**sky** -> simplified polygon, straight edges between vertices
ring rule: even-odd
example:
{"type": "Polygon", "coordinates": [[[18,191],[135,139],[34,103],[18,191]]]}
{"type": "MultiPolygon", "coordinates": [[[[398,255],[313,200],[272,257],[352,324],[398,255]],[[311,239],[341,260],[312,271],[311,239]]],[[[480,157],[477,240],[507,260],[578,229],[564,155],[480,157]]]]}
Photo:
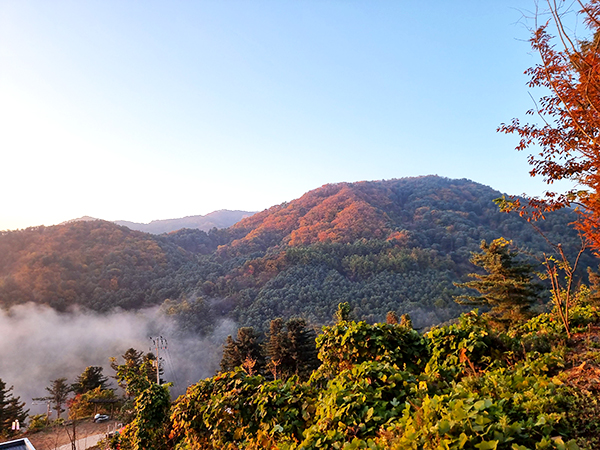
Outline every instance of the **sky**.
{"type": "Polygon", "coordinates": [[[526,154],[514,150],[518,138],[495,132],[500,123],[524,116],[540,93],[530,92],[524,71],[538,61],[528,42],[534,0],[411,1],[250,0],[172,1],[94,0],[0,0],[0,231],[54,224],[86,215],[102,219],[141,222],[203,214],[222,209],[259,211],[329,183],[387,179],[434,174],[451,178],[467,178],[510,194],[540,195],[546,188],[541,179],[530,177],[526,154]]]}

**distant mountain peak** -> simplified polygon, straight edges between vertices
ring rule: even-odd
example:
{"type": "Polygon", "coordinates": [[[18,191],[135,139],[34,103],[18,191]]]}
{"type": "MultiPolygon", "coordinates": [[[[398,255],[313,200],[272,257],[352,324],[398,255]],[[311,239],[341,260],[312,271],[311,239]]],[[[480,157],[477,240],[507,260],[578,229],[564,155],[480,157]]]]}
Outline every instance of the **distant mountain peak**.
{"type": "Polygon", "coordinates": [[[86,221],[90,221],[103,220],[89,216],[82,216],[82,217],[65,221],[60,223],[59,225],[62,225],[77,222],[86,221]]]}
{"type": "Polygon", "coordinates": [[[235,210],[218,210],[205,215],[200,215],[188,216],[181,218],[172,219],[154,220],[149,223],[139,223],[121,220],[113,222],[119,225],[128,227],[133,230],[141,231],[153,234],[160,234],[173,232],[184,228],[197,229],[208,232],[211,228],[228,228],[243,219],[252,216],[255,212],[235,210]]]}

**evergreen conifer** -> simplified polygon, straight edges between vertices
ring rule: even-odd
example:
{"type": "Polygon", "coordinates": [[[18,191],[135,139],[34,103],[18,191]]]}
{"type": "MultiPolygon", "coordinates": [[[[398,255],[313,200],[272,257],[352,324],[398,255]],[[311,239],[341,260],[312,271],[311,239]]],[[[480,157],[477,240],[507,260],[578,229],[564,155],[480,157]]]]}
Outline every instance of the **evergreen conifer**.
{"type": "Polygon", "coordinates": [[[469,276],[476,279],[465,283],[455,283],[456,286],[477,290],[480,296],[462,295],[455,299],[459,304],[489,306],[491,315],[497,318],[500,322],[519,321],[528,317],[530,308],[537,299],[541,286],[532,282],[533,274],[533,266],[519,260],[517,251],[511,251],[509,247],[512,242],[500,237],[488,244],[483,240],[480,247],[482,251],[478,253],[473,252],[470,261],[475,265],[484,269],[486,274],[471,273],[469,276]]]}

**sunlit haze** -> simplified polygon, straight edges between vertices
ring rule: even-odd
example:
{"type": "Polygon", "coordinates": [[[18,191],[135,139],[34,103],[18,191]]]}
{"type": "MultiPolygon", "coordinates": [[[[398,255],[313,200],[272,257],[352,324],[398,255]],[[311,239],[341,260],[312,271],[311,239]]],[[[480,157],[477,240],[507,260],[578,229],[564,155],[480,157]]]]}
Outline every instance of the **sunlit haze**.
{"type": "Polygon", "coordinates": [[[208,213],[217,209],[261,210],[296,197],[323,184],[435,174],[451,178],[467,178],[510,194],[538,194],[545,190],[541,180],[529,178],[526,154],[515,152],[516,137],[497,134],[496,127],[533,107],[523,71],[538,61],[529,48],[525,16],[533,7],[532,0],[399,2],[383,1],[58,1],[3,0],[0,4],[0,150],[2,158],[0,230],[55,224],[85,215],[108,220],[148,221],[208,213]]]}

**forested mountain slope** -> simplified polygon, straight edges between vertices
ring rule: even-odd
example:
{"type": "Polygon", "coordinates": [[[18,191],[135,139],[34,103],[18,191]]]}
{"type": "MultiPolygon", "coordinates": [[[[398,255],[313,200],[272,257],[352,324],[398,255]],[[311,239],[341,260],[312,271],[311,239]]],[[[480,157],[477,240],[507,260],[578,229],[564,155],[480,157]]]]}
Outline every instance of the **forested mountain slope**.
{"type": "MultiPolygon", "coordinates": [[[[468,261],[471,252],[478,250],[481,239],[490,241],[502,236],[534,252],[550,250],[543,238],[525,221],[517,215],[500,213],[493,202],[501,193],[472,181],[429,177],[327,185],[309,192],[300,198],[253,215],[227,229],[204,231],[187,229],[157,236],[134,231],[103,221],[80,222],[1,233],[0,238],[0,306],[32,301],[63,309],[76,305],[96,310],[106,310],[117,307],[132,309],[164,302],[174,314],[185,312],[189,326],[201,332],[219,315],[234,318],[242,325],[264,326],[273,317],[303,316],[312,324],[328,323],[338,303],[348,301],[358,316],[374,321],[383,319],[388,310],[412,314],[416,326],[425,326],[454,317],[461,311],[452,299],[459,291],[452,282],[463,280],[474,268],[468,261]],[[203,325],[194,325],[194,314],[198,317],[203,325]]],[[[573,218],[569,211],[559,211],[540,224],[553,242],[560,242],[572,254],[580,242],[568,224],[573,218]]],[[[587,256],[581,266],[598,264],[587,256]]]]}
{"type": "Polygon", "coordinates": [[[103,221],[79,221],[57,226],[31,228],[24,230],[4,232],[0,235],[0,304],[6,306],[28,302],[45,303],[61,311],[77,304],[95,310],[105,310],[117,307],[129,309],[157,303],[174,294],[172,279],[183,265],[193,261],[193,257],[176,246],[156,239],[149,235],[103,221]]]}
{"type": "MultiPolygon", "coordinates": [[[[206,297],[228,297],[235,309],[234,314],[246,324],[262,325],[268,317],[301,315],[314,322],[328,321],[337,303],[347,301],[354,307],[356,316],[381,321],[387,311],[411,312],[418,327],[455,317],[459,310],[452,297],[460,292],[453,284],[474,270],[469,258],[472,251],[478,251],[482,239],[489,241],[502,236],[533,252],[550,251],[548,245],[532,226],[517,215],[501,213],[493,202],[502,193],[468,180],[452,180],[434,176],[393,180],[327,185],[309,192],[297,200],[270,208],[238,223],[228,230],[233,241],[228,245],[219,248],[215,255],[202,258],[205,262],[236,261],[236,268],[219,276],[208,275],[200,293],[206,297]]],[[[561,242],[573,254],[581,243],[568,224],[574,218],[569,211],[559,211],[538,224],[552,242],[561,242]]],[[[581,266],[595,265],[593,258],[587,256],[581,266]]]]}

